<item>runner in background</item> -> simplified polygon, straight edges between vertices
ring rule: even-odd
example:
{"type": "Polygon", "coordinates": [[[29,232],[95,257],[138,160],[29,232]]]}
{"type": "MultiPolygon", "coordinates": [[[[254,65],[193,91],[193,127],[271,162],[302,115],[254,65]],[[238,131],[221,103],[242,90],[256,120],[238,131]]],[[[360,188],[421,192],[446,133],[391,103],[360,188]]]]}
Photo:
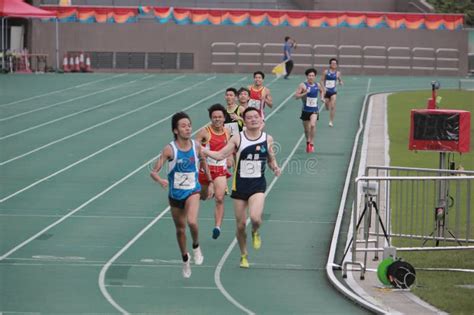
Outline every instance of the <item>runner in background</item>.
{"type": "Polygon", "coordinates": [[[329,110],[330,117],[329,122],[329,126],[332,127],[334,126],[334,122],[336,107],[336,99],[337,95],[336,84],[339,83],[340,85],[344,85],[342,80],[340,71],[337,70],[338,66],[338,62],[336,58],[331,58],[329,61],[329,69],[324,70],[323,74],[321,78],[321,83],[323,87],[324,87],[326,91],[324,96],[326,109],[329,110]]]}
{"type": "MultiPolygon", "coordinates": [[[[199,175],[199,181],[202,187],[201,194],[201,200],[209,199],[213,195],[215,202],[214,215],[215,221],[215,225],[212,232],[212,238],[217,239],[221,233],[221,229],[224,213],[224,199],[227,186],[227,178],[231,176],[227,171],[227,163],[226,159],[221,160],[217,160],[207,157],[207,163],[211,177],[209,179],[205,171],[201,169],[199,175]]],[[[226,114],[226,109],[220,104],[213,104],[208,110],[211,122],[199,131],[195,140],[209,150],[219,151],[226,145],[230,137],[230,133],[228,129],[224,127],[224,123],[226,114]]]]}

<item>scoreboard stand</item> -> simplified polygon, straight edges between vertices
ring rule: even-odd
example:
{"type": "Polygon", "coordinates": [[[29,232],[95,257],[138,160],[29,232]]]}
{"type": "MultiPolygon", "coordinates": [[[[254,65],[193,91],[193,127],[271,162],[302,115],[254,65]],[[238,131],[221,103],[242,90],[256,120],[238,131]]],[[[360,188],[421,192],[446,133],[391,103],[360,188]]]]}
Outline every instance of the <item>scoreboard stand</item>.
{"type": "MultiPolygon", "coordinates": [[[[435,81],[431,83],[432,87],[432,98],[428,100],[427,109],[411,109],[411,120],[409,144],[409,150],[422,151],[430,151],[439,152],[439,170],[446,170],[450,167],[447,164],[447,153],[466,153],[470,151],[470,136],[471,114],[469,111],[436,109],[436,92],[440,87],[438,82],[435,81]]],[[[447,202],[449,198],[447,180],[441,180],[438,185],[437,194],[437,205],[434,210],[435,224],[434,231],[429,235],[431,236],[436,233],[439,238],[443,237],[446,230],[452,237],[456,239],[455,235],[451,231],[445,227],[445,221],[449,206],[447,202]]],[[[436,239],[436,246],[439,246],[439,239],[436,239]]],[[[445,175],[444,171],[440,176],[445,175]]],[[[424,244],[429,240],[425,240],[424,244]]]]}

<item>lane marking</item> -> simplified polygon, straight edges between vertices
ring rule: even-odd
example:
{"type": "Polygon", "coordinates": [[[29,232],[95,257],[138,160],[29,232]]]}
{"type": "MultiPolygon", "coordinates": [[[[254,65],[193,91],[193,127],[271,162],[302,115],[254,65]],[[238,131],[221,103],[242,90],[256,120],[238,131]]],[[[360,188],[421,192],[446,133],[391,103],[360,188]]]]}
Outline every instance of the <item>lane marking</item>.
{"type": "Polygon", "coordinates": [[[59,90],[54,91],[39,95],[30,97],[28,98],[15,101],[9,103],[1,104],[0,103],[0,107],[6,107],[11,105],[16,104],[34,99],[62,92],[69,90],[78,88],[104,81],[109,80],[127,75],[128,75],[126,72],[125,74],[121,74],[97,80],[71,87],[59,90]]]}
{"type": "Polygon", "coordinates": [[[62,101],[52,104],[41,107],[35,108],[35,109],[23,112],[9,116],[1,118],[0,117],[0,122],[9,120],[27,115],[33,113],[44,110],[64,104],[72,102],[95,95],[103,93],[107,91],[113,90],[132,83],[152,77],[152,75],[147,75],[138,80],[134,80],[119,84],[119,85],[114,86],[97,91],[70,99],[62,101]]]}
{"type": "MultiPolygon", "coordinates": [[[[0,137],[0,141],[6,139],[25,133],[29,131],[37,129],[75,116],[79,115],[83,113],[92,111],[105,106],[116,102],[117,101],[130,97],[132,95],[126,95],[119,98],[108,101],[95,106],[86,108],[82,110],[66,115],[57,118],[40,124],[35,125],[25,129],[20,130],[16,132],[2,136],[0,137]]],[[[154,87],[146,88],[134,93],[134,95],[152,90],[156,88],[156,86],[154,87]]],[[[163,85],[176,80],[174,79],[157,85],[163,85]]]]}
{"type": "MultiPolygon", "coordinates": [[[[0,199],[0,204],[23,192],[28,190],[45,181],[68,170],[81,163],[88,160],[93,157],[105,151],[146,131],[166,121],[174,115],[174,113],[169,115],[164,118],[157,121],[129,135],[106,146],[99,150],[94,152],[83,158],[43,178],[34,182],[31,184],[7,196],[0,199]]],[[[217,94],[222,92],[221,90],[181,110],[184,111],[193,107],[194,107],[217,94]]],[[[213,77],[199,83],[197,84],[201,84],[216,77],[213,77]]]]}
{"type": "MultiPolygon", "coordinates": [[[[26,240],[22,242],[1,256],[0,257],[0,262],[6,258],[38,237],[52,228],[64,221],[68,218],[108,192],[120,184],[146,167],[160,156],[158,154],[134,170],[111,185],[82,204],[66,214],[56,221],[41,230],[26,240]]],[[[190,108],[203,102],[208,98],[205,98],[187,107],[183,110],[190,108]]],[[[243,77],[234,83],[237,83],[247,78],[243,77]]],[[[226,89],[222,89],[213,94],[221,93],[226,89]]],[[[199,129],[193,133],[193,134],[197,133],[199,129]]],[[[169,115],[168,118],[169,118],[173,115],[169,115]]]]}
{"type": "MultiPolygon", "coordinates": [[[[2,166],[22,158],[46,148],[53,145],[61,142],[99,127],[134,113],[158,103],[185,92],[194,87],[205,82],[200,82],[187,88],[166,96],[154,101],[141,106],[132,110],[116,116],[104,121],[84,129],[78,131],[74,133],[69,135],[53,141],[22,154],[4,161],[0,162],[0,166],[2,166]]],[[[120,99],[128,98],[143,92],[143,90],[125,96],[120,99]]],[[[154,89],[153,87],[149,89],[154,89]]],[[[118,100],[116,99],[114,102],[118,100]]]]}

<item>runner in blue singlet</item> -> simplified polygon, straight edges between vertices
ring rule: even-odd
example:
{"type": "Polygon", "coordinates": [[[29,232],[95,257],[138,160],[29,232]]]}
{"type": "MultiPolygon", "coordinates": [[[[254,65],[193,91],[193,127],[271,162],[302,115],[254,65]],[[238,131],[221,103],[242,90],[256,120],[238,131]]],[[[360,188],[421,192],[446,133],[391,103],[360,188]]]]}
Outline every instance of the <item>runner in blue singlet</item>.
{"type": "Polygon", "coordinates": [[[300,118],[303,122],[304,131],[306,139],[306,152],[309,153],[314,152],[314,141],[316,130],[316,123],[319,118],[319,112],[318,95],[324,95],[324,90],[320,84],[316,82],[317,69],[311,68],[305,71],[307,81],[300,84],[295,93],[296,99],[301,99],[303,104],[300,118]]]}
{"type": "Polygon", "coordinates": [[[186,241],[186,223],[189,227],[193,242],[194,263],[201,266],[204,258],[199,245],[198,232],[198,219],[200,192],[201,188],[198,177],[200,167],[205,170],[208,177],[211,181],[211,176],[204,158],[200,158],[201,152],[201,146],[191,139],[192,128],[189,116],[183,112],[179,112],[172,116],[172,131],[174,135],[174,141],[165,146],[150,175],[157,182],[164,188],[169,188],[169,193],[168,197],[172,215],[176,230],[177,238],[183,261],[182,273],[184,278],[189,278],[191,275],[190,256],[187,250],[186,241]],[[160,178],[159,173],[166,161],[169,163],[169,171],[166,179],[160,178]]]}
{"type": "Polygon", "coordinates": [[[329,69],[325,70],[322,76],[321,81],[322,86],[327,90],[324,96],[326,109],[329,110],[330,114],[329,126],[332,127],[334,126],[334,120],[336,108],[336,97],[337,93],[336,86],[336,82],[343,86],[343,82],[342,80],[340,71],[337,70],[338,66],[338,62],[336,58],[331,58],[329,62],[329,69]]]}

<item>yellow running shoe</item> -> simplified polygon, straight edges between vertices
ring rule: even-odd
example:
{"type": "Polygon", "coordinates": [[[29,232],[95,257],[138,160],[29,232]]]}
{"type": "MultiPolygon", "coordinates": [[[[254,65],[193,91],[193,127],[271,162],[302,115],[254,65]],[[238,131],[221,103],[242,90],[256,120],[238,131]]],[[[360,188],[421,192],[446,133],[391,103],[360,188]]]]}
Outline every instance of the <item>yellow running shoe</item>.
{"type": "Polygon", "coordinates": [[[252,232],[252,238],[254,250],[255,248],[256,250],[260,249],[261,245],[261,239],[259,234],[257,233],[259,232],[252,232]]]}
{"type": "Polygon", "coordinates": [[[249,261],[248,263],[247,255],[241,255],[240,264],[240,268],[249,268],[249,261]]]}

